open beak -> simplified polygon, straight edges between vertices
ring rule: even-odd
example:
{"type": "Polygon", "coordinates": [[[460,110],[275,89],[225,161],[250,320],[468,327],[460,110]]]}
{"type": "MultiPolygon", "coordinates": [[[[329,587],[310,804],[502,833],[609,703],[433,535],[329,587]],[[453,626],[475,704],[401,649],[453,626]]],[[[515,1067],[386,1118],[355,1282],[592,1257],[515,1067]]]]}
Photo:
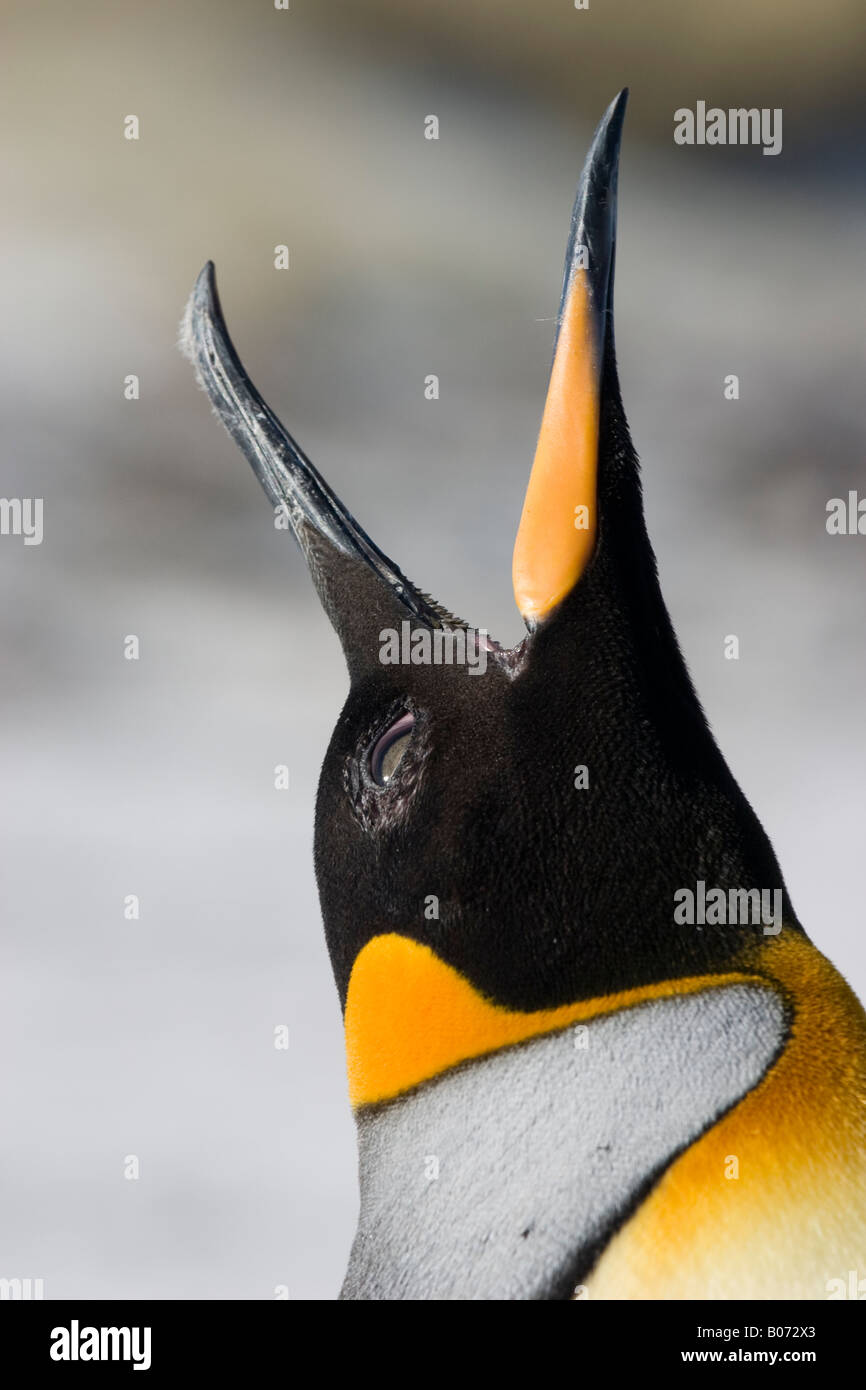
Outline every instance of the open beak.
{"type": "MultiPolygon", "coordinates": [[[[513,574],[515,601],[531,632],[546,619],[574,587],[593,555],[598,527],[598,455],[602,382],[606,351],[612,344],[612,308],[618,156],[627,94],[625,89],[611,104],[599,126],[585,165],[573,212],[550,383],[535,456],[514,551],[513,574]]],[[[236,353],[223,320],[212,263],[208,262],[198,277],[182,323],[180,343],[222,423],[245,454],[271,502],[290,525],[306,557],[321,600],[342,641],[350,665],[364,662],[358,646],[371,649],[385,616],[394,623],[404,619],[432,628],[467,626],[416,588],[359,526],[257,391],[236,353]]]]}
{"type": "Polygon", "coordinates": [[[608,341],[612,336],[612,298],[615,250],[617,177],[620,142],[628,93],[626,88],[611,103],[598,128],[585,164],[572,216],[552,368],[542,422],[513,556],[513,583],[516,603],[530,631],[543,622],[572,590],[592,557],[597,534],[598,454],[602,375],[608,341]]]}

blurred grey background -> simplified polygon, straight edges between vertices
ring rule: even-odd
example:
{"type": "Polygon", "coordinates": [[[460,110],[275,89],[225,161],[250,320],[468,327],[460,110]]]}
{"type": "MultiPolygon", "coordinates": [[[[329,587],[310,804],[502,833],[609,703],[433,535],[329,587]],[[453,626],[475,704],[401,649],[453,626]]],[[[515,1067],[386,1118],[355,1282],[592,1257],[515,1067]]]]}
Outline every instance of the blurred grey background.
{"type": "Polygon", "coordinates": [[[339,1010],[323,943],[310,856],[317,769],[347,687],[340,652],[293,545],[275,529],[251,471],[216,423],[175,346],[176,325],[199,266],[213,257],[232,334],[258,385],[365,527],[417,583],[503,641],[521,635],[510,587],[510,554],[542,407],[571,201],[594,123],[622,84],[632,88],[620,185],[617,333],[624,397],[643,465],[648,516],[668,604],[720,745],[775,842],[799,915],[819,946],[866,993],[862,916],[864,539],[825,534],[826,499],[866,487],[863,248],[866,226],[863,8],[853,0],[638,4],[466,0],[446,6],[395,0],[187,3],[4,3],[2,266],[2,495],[44,497],[44,544],[2,537],[2,868],[0,1277],[43,1277],[47,1297],[253,1297],[332,1298],[338,1289],[356,1215],[354,1136],[345,1091],[339,1010]],[[673,110],[696,103],[784,108],[784,152],[674,147],[673,110]],[[741,401],[723,400],[723,376],[740,375],[741,401]],[[273,790],[274,764],[289,764],[290,791],[273,790]],[[273,270],[275,244],[290,245],[291,270],[273,270]],[[140,375],[141,400],[123,400],[126,374],[140,375]],[[740,636],[740,662],[722,658],[726,634],[740,636]],[[123,919],[128,893],[141,896],[141,921],[123,919]],[[139,635],[141,660],[123,660],[125,635],[139,635]],[[440,375],[441,400],[424,400],[426,374],[440,375]],[[425,115],[439,115],[439,142],[423,139],[425,115]],[[122,138],[126,115],[140,117],[140,141],[122,138]],[[289,1052],[274,1050],[273,1028],[289,1026],[289,1052]],[[123,1179],[127,1154],[139,1156],[140,1180],[123,1179]]]}

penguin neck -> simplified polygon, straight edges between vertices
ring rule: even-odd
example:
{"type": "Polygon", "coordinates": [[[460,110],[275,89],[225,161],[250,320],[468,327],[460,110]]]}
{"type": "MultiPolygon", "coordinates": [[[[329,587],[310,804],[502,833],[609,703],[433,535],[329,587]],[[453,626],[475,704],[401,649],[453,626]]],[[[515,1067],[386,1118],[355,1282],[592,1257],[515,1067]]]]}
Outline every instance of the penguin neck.
{"type": "Polygon", "coordinates": [[[787,1027],[783,1002],[771,988],[735,982],[691,995],[672,995],[475,1059],[389,1102],[364,1106],[357,1113],[361,1205],[359,1222],[341,1299],[570,1299],[605,1246],[675,1156],[758,1083],[779,1052],[787,1027]]]}

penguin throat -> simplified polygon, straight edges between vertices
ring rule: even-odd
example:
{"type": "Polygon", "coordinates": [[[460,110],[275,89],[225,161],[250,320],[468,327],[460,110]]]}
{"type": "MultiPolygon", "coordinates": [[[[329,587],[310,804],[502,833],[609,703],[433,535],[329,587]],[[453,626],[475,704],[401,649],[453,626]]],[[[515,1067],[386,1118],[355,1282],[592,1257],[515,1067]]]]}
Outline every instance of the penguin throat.
{"type": "Polygon", "coordinates": [[[359,1225],[342,1294],[344,1299],[570,1299],[617,1230],[637,1208],[674,1158],[758,1083],[777,1055],[787,1029],[784,1002],[771,988],[736,983],[651,1001],[478,1057],[389,1102],[363,1106],[357,1113],[361,1200],[359,1225]]]}

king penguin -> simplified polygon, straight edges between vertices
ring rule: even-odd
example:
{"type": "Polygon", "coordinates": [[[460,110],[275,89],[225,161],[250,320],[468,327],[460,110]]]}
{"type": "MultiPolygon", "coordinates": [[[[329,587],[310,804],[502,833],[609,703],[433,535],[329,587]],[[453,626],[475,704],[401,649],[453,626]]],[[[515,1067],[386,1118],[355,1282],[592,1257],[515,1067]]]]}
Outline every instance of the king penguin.
{"type": "Polygon", "coordinates": [[[252,386],[224,325],[211,263],[199,275],[182,328],[182,342],[217,413],[293,530],[346,656],[351,687],[323,762],[315,816],[315,867],[328,946],[344,1015],[350,1098],[357,1122],[361,1211],[341,1298],[362,1300],[823,1299],[866,1264],[866,1017],[855,995],[798,923],[770,842],[719,752],[693,688],[663,600],[644,520],[639,472],[619,393],[612,314],[618,156],[627,92],[612,101],[592,142],[573,211],[549,388],[514,553],[513,590],[528,632],[512,650],[488,640],[414,586],[363,531],[252,386]],[[382,661],[382,632],[410,633],[414,652],[462,642],[467,660],[382,661]]]}

